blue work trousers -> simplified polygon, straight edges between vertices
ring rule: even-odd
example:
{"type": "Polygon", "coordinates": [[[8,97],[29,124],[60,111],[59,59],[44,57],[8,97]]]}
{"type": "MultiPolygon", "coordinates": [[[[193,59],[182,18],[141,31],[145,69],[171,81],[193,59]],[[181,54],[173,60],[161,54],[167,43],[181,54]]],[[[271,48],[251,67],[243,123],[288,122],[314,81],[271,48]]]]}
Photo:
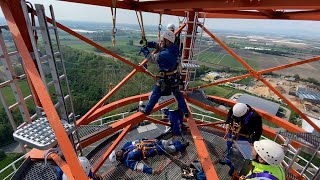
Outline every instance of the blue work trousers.
{"type": "MultiPolygon", "coordinates": [[[[186,103],[182,94],[179,89],[179,86],[177,85],[175,86],[173,86],[167,88],[168,90],[172,92],[175,97],[176,101],[178,102],[178,106],[180,110],[184,113],[188,113],[188,109],[187,108],[186,103]]],[[[155,105],[158,101],[162,94],[161,89],[157,84],[156,86],[154,86],[152,93],[150,97],[150,99],[148,103],[145,108],[145,110],[146,114],[150,114],[155,105]]],[[[158,82],[159,84],[163,83],[163,80],[160,79],[158,82]]],[[[170,84],[168,85],[170,86],[170,84]]]]}

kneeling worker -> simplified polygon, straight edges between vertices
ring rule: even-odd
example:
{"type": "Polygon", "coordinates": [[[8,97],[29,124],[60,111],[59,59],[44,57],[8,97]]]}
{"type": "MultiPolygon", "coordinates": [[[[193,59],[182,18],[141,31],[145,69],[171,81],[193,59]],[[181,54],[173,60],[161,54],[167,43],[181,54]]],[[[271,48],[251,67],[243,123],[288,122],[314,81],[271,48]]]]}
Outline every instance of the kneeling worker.
{"type": "Polygon", "coordinates": [[[112,162],[118,161],[122,163],[126,166],[133,170],[140,171],[149,174],[160,174],[159,170],[155,170],[143,163],[138,161],[151,157],[158,155],[163,155],[167,153],[183,152],[189,144],[188,142],[186,143],[176,140],[156,140],[154,139],[150,140],[146,139],[142,139],[132,142],[128,142],[118,151],[114,151],[110,154],[109,159],[112,162]]]}
{"type": "Polygon", "coordinates": [[[252,162],[253,168],[246,177],[243,176],[239,179],[248,179],[255,180],[253,179],[274,180],[285,180],[285,172],[281,164],[284,158],[284,152],[281,146],[275,142],[267,139],[265,140],[255,141],[252,150],[253,160],[252,162]]]}

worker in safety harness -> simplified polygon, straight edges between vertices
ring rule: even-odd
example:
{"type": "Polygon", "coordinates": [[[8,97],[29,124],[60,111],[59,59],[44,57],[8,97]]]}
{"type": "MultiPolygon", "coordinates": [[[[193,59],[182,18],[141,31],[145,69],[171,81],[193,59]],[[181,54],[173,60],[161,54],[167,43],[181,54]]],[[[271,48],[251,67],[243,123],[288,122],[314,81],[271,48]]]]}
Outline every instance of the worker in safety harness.
{"type": "Polygon", "coordinates": [[[147,47],[143,47],[141,50],[148,61],[152,63],[157,63],[159,67],[159,79],[156,85],[153,89],[150,99],[143,112],[147,115],[149,115],[161,96],[166,96],[172,93],[175,97],[178,103],[179,109],[184,113],[185,117],[188,117],[189,113],[183,96],[179,89],[180,76],[177,70],[177,60],[179,53],[178,46],[174,44],[175,38],[174,32],[167,31],[162,34],[160,46],[161,46],[161,50],[155,54],[151,54],[147,47]]]}
{"type": "Polygon", "coordinates": [[[230,176],[233,174],[234,170],[234,166],[230,160],[230,155],[232,147],[233,141],[247,141],[251,143],[260,139],[262,132],[262,119],[260,115],[250,106],[246,104],[242,103],[237,103],[229,110],[228,115],[226,121],[226,133],[225,137],[227,138],[226,146],[227,144],[227,151],[225,159],[219,163],[223,164],[227,164],[230,168],[229,174],[230,176]]]}
{"type": "Polygon", "coordinates": [[[175,140],[159,140],[153,139],[151,140],[145,139],[125,143],[123,147],[118,151],[114,151],[110,154],[109,159],[112,162],[118,161],[122,163],[126,166],[133,170],[140,171],[149,174],[160,174],[159,170],[152,169],[152,168],[140,161],[144,159],[158,155],[163,155],[167,153],[183,152],[189,144],[188,142],[185,143],[181,141],[175,140]]]}
{"type": "Polygon", "coordinates": [[[265,140],[255,141],[252,150],[252,155],[254,159],[252,160],[252,164],[253,168],[252,169],[248,174],[247,176],[241,176],[240,179],[248,179],[252,180],[256,179],[271,180],[285,180],[285,172],[281,164],[284,158],[284,152],[281,145],[280,145],[273,141],[266,139],[265,140]]]}

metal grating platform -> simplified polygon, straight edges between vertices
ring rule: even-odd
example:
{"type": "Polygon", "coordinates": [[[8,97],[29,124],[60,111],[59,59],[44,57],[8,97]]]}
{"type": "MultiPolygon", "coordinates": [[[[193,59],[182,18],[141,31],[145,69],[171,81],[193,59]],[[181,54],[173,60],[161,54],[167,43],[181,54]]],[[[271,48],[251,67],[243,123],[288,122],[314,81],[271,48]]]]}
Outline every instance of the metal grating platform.
{"type": "Polygon", "coordinates": [[[111,128],[111,127],[105,124],[101,125],[81,125],[78,129],[80,138],[82,138],[90,135],[91,136],[95,134],[100,133],[100,132],[108,129],[111,128]]]}
{"type": "MultiPolygon", "coordinates": [[[[33,147],[41,150],[45,150],[55,146],[57,143],[55,135],[47,118],[45,116],[34,121],[30,124],[28,124],[17,130],[13,133],[13,135],[14,139],[22,144],[26,144],[30,147],[33,147]]],[[[64,128],[68,135],[72,133],[75,129],[73,125],[68,124],[67,121],[61,120],[61,124],[62,123],[64,128]]]]}
{"type": "Polygon", "coordinates": [[[279,134],[293,140],[298,141],[307,145],[310,146],[310,145],[316,148],[320,146],[320,137],[314,134],[310,133],[294,133],[286,131],[282,132],[279,132],[279,134]]]}
{"type": "Polygon", "coordinates": [[[48,161],[48,165],[45,165],[44,161],[32,161],[31,159],[27,159],[22,165],[19,169],[20,170],[16,172],[11,179],[14,180],[55,180],[57,179],[57,175],[54,172],[54,166],[53,166],[51,161],[48,161]]]}
{"type": "MultiPolygon", "coordinates": [[[[101,174],[104,179],[147,179],[145,180],[154,179],[179,179],[183,179],[180,174],[181,174],[181,169],[169,159],[164,156],[157,156],[152,158],[148,158],[148,160],[143,162],[156,169],[163,169],[161,174],[157,175],[150,175],[143,173],[133,171],[127,167],[121,164],[112,164],[108,159],[99,170],[99,174],[101,174]]],[[[215,166],[217,172],[220,179],[228,179],[232,178],[226,173],[230,170],[228,166],[221,165],[217,163],[219,159],[222,159],[225,151],[226,146],[224,139],[219,135],[223,136],[223,132],[217,130],[213,130],[212,128],[201,127],[200,131],[205,140],[207,147],[215,166]]],[[[150,130],[145,132],[139,133],[137,129],[134,129],[129,132],[120,143],[116,149],[117,150],[121,148],[126,141],[132,141],[143,138],[155,138],[165,131],[165,126],[157,125],[157,129],[150,130]]],[[[176,154],[180,157],[179,159],[186,163],[190,163],[194,160],[198,159],[197,152],[192,140],[192,137],[189,133],[183,136],[190,144],[187,148],[186,152],[176,154]]],[[[95,153],[89,153],[88,157],[93,165],[95,165],[97,161],[110,146],[117,135],[112,138],[106,138],[102,146],[97,146],[97,149],[94,149],[95,153]]],[[[243,162],[239,161],[239,157],[235,157],[236,167],[243,168],[243,162]]]]}

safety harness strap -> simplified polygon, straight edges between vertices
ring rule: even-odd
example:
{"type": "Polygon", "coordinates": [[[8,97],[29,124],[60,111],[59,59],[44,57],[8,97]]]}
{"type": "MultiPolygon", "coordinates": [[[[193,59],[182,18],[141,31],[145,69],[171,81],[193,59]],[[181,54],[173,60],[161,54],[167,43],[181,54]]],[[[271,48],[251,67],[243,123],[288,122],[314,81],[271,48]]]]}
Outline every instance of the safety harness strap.
{"type": "Polygon", "coordinates": [[[279,179],[266,171],[265,172],[259,173],[252,173],[251,175],[247,176],[246,175],[246,179],[259,178],[263,177],[267,178],[271,180],[277,180],[279,179]]]}

